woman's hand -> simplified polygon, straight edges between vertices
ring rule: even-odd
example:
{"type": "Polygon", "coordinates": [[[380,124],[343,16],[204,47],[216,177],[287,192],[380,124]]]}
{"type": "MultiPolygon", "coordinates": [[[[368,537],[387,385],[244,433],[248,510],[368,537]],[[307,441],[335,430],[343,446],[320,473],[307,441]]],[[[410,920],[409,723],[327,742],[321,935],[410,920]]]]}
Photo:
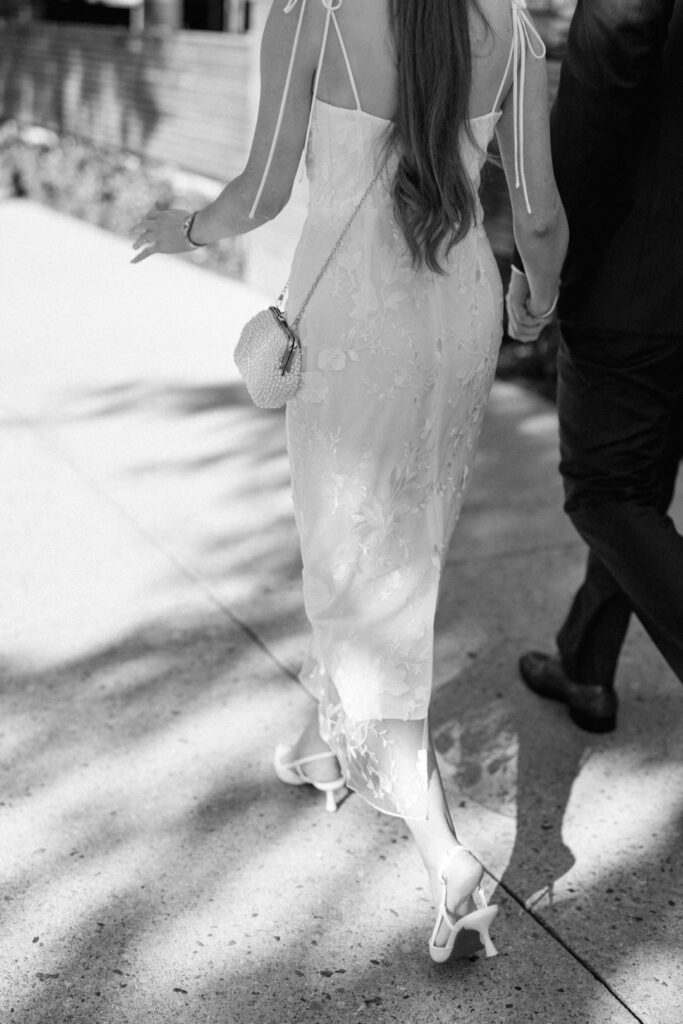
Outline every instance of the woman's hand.
{"type": "Polygon", "coordinates": [[[182,228],[184,222],[189,215],[188,211],[173,209],[160,209],[154,206],[133,229],[131,233],[138,236],[133,244],[133,249],[143,249],[140,253],[131,260],[132,264],[138,263],[156,253],[176,253],[193,251],[193,247],[189,243],[184,234],[182,228]]]}
{"type": "Polygon", "coordinates": [[[525,343],[537,340],[545,326],[551,321],[554,310],[554,305],[547,315],[538,316],[534,315],[529,308],[530,298],[529,284],[526,276],[513,266],[506,301],[506,307],[508,315],[508,324],[507,335],[515,340],[525,343]]]}

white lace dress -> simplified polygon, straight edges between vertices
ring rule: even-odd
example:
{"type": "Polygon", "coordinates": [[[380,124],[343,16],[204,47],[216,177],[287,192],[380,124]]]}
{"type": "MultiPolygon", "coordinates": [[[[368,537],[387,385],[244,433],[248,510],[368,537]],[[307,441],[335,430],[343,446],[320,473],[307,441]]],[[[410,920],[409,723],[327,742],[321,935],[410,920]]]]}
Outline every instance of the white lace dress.
{"type": "MultiPolygon", "coordinates": [[[[322,734],[336,752],[348,784],[379,809],[406,817],[426,816],[426,723],[431,691],[435,608],[442,566],[464,495],[502,333],[502,286],[479,212],[476,225],[450,255],[445,276],[414,269],[394,217],[386,181],[380,180],[365,202],[302,318],[303,384],[286,413],[295,512],[302,548],[305,609],[312,628],[312,646],[300,678],[319,703],[322,734]]],[[[311,201],[308,216],[294,259],[287,306],[293,317],[351,212],[373,177],[388,122],[355,109],[339,109],[316,99],[307,156],[311,201]]],[[[471,122],[480,149],[463,139],[464,156],[475,188],[498,114],[471,122]]]]}
{"type": "MultiPolygon", "coordinates": [[[[319,705],[321,733],[337,755],[348,785],[380,810],[412,819],[427,816],[427,719],[431,693],[435,610],[442,568],[462,504],[502,334],[502,287],[478,205],[475,224],[449,256],[444,276],[413,268],[405,242],[393,216],[389,187],[394,168],[391,160],[367,197],[306,309],[298,329],[303,351],[303,384],[287,409],[287,432],[295,513],[302,547],[304,600],[313,638],[300,678],[319,705]]],[[[335,13],[342,0],[320,0],[327,11],[319,68],[331,26],[340,40],[357,108],[343,109],[317,99],[317,75],[305,153],[311,194],[308,215],[294,258],[287,304],[288,318],[292,323],[321,267],[378,169],[389,122],[363,111],[335,13]]],[[[541,57],[545,50],[526,13],[524,0],[512,0],[513,42],[504,80],[512,66],[514,91],[519,90],[526,46],[541,57]]],[[[473,141],[463,134],[461,152],[475,191],[496,123],[503,82],[492,112],[470,122],[473,141]]],[[[263,179],[251,212],[257,207],[277,142],[277,128],[263,179]]],[[[286,13],[299,6],[300,26],[308,0],[287,0],[286,13]]],[[[517,168],[528,204],[521,159],[517,168]]]]}

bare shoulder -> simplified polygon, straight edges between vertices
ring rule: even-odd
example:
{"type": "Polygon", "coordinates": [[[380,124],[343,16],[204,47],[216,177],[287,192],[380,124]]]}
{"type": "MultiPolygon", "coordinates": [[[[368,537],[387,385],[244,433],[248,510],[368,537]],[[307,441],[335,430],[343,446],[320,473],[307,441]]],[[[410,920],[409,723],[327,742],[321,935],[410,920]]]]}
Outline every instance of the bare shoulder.
{"type": "Polygon", "coordinates": [[[268,37],[273,51],[286,50],[288,45],[298,33],[300,49],[318,56],[325,26],[331,9],[346,39],[383,37],[387,35],[389,23],[389,0],[293,0],[270,0],[270,10],[266,24],[264,43],[268,37]]]}
{"type": "Polygon", "coordinates": [[[470,22],[473,53],[478,56],[491,56],[500,47],[507,49],[512,39],[512,7],[511,0],[473,0],[471,8],[470,22]]]}
{"type": "Polygon", "coordinates": [[[323,7],[322,3],[306,4],[301,0],[293,5],[281,0],[271,0],[270,8],[265,25],[261,44],[262,62],[267,68],[272,62],[277,69],[282,64],[288,65],[294,42],[297,38],[298,53],[302,55],[299,59],[304,61],[314,59],[321,35],[323,18],[323,7]]]}

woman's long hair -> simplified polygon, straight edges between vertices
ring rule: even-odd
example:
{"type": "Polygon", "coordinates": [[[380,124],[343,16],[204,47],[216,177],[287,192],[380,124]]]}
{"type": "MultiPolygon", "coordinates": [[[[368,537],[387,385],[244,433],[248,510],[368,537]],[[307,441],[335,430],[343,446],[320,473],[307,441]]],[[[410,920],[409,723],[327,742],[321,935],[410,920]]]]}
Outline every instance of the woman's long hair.
{"type": "Polygon", "coordinates": [[[393,185],[393,198],[396,219],[405,237],[416,267],[425,266],[436,273],[444,273],[441,263],[455,244],[465,236],[474,221],[476,198],[460,152],[462,133],[471,135],[468,122],[472,67],[469,14],[473,6],[472,0],[391,0],[393,30],[398,72],[398,93],[397,106],[388,144],[398,151],[400,157],[393,185]]]}

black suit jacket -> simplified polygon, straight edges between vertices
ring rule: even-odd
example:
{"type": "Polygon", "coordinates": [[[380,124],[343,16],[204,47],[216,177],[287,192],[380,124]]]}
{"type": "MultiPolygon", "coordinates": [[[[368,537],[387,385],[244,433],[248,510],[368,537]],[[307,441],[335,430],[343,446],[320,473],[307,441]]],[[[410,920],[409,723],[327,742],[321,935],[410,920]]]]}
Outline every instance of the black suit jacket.
{"type": "Polygon", "coordinates": [[[557,95],[550,118],[554,171],[569,220],[570,244],[563,273],[559,312],[562,322],[608,330],[683,336],[683,0],[579,0],[570,30],[557,95]]]}

